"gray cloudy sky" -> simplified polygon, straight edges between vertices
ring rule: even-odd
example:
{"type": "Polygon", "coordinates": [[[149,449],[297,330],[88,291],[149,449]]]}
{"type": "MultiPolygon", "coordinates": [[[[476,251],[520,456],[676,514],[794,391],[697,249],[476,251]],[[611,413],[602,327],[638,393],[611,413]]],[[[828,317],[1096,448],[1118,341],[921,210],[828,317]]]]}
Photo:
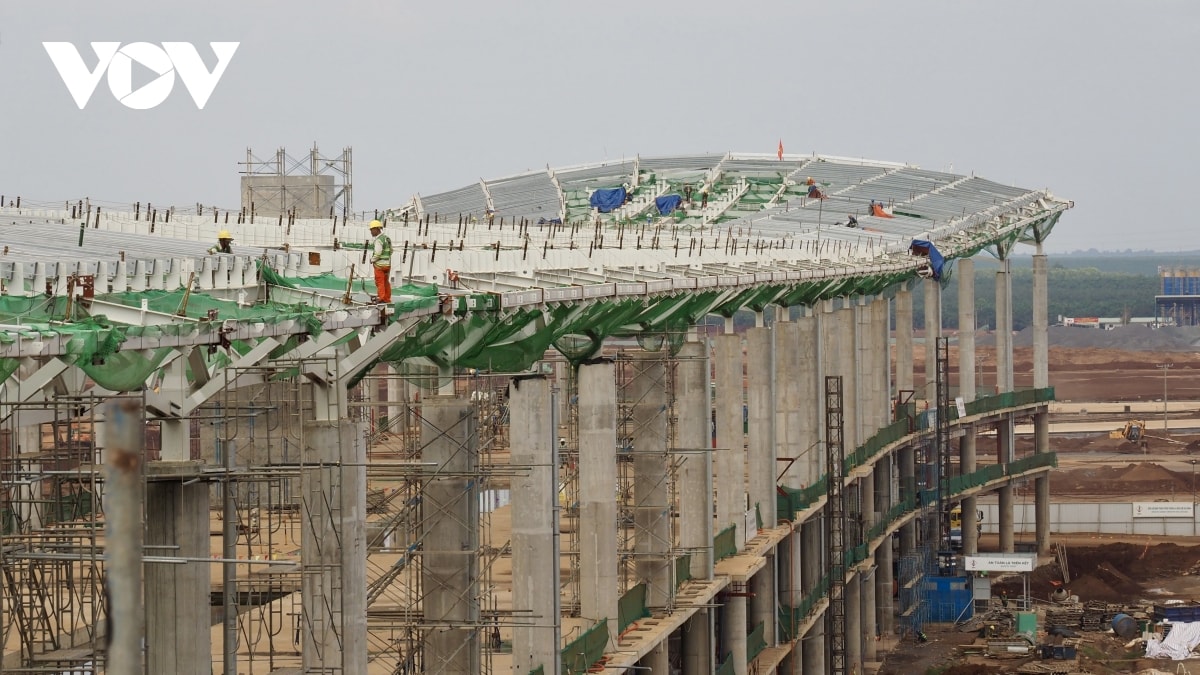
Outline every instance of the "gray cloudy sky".
{"type": "Polygon", "coordinates": [[[238,206],[238,165],[249,146],[261,157],[282,146],[298,157],[316,141],[326,155],[353,146],[356,210],[398,206],[416,192],[431,193],[529,169],[632,156],[733,151],[772,153],[781,138],[787,152],[858,156],[963,172],[1031,188],[1045,187],[1076,202],[1046,245],[1049,252],[1079,249],[1200,249],[1193,232],[1200,91],[1193,74],[1200,63],[1200,4],[1192,0],[1121,2],[1091,0],[820,2],[797,1],[423,2],[276,0],[151,1],[1,0],[0,10],[0,193],[47,201],[74,199],[238,206]],[[214,64],[210,40],[242,43],[204,109],[199,111],[178,80],[171,95],[155,109],[131,110],[116,101],[103,80],[84,110],[77,109],[41,42],[73,41],[89,67],[96,65],[88,41],[195,42],[210,69],[214,64]]]}

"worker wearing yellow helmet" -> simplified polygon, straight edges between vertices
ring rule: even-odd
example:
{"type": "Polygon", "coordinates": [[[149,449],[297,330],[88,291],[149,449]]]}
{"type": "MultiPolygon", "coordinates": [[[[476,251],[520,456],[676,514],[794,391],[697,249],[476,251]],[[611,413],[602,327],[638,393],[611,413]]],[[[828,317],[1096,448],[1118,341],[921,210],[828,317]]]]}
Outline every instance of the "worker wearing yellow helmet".
{"type": "Polygon", "coordinates": [[[377,293],[373,300],[390,304],[391,296],[390,270],[392,257],[392,244],[390,238],[383,231],[383,223],[378,220],[372,220],[369,225],[370,232],[373,237],[371,261],[374,273],[377,293]]]}
{"type": "Polygon", "coordinates": [[[233,240],[232,236],[228,230],[222,230],[217,235],[218,241],[217,245],[210,247],[207,252],[210,254],[224,253],[229,254],[233,253],[231,245],[233,240]]]}

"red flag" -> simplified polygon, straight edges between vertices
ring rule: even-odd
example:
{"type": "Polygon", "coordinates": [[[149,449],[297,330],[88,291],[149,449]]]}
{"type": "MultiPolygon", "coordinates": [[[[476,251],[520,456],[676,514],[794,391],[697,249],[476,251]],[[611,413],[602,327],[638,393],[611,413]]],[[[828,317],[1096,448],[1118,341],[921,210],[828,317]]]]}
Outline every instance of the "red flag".
{"type": "Polygon", "coordinates": [[[784,153],[784,149],[783,144],[781,139],[778,145],[777,155],[779,160],[782,161],[784,153]]]}

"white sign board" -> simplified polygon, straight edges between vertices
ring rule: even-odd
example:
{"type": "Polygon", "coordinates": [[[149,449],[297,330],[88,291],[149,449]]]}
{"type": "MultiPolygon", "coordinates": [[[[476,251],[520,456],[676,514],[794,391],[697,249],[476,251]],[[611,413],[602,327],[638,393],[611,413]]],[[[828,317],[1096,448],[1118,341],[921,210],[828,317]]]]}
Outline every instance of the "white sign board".
{"type": "Polygon", "coordinates": [[[973,556],[966,556],[964,560],[966,571],[985,571],[990,572],[994,571],[1015,572],[1033,571],[1036,566],[1037,555],[1033,553],[993,553],[973,556]]]}
{"type": "Polygon", "coordinates": [[[1132,507],[1134,518],[1151,517],[1169,517],[1194,518],[1194,504],[1190,502],[1133,502],[1132,507]]]}
{"type": "Polygon", "coordinates": [[[746,534],[745,539],[747,542],[757,536],[757,513],[755,509],[750,509],[745,512],[745,530],[746,534]]]}
{"type": "Polygon", "coordinates": [[[959,418],[964,418],[967,416],[967,412],[964,398],[961,396],[955,398],[955,403],[957,410],[959,418]]]}

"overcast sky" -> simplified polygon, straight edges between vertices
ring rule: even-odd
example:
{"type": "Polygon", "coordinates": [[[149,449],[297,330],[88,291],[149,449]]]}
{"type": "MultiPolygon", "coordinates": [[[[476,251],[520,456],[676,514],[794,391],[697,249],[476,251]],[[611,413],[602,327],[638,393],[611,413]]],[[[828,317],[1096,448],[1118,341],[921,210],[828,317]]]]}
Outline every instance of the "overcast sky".
{"type": "Polygon", "coordinates": [[[712,2],[706,1],[355,2],[250,0],[156,1],[0,0],[0,194],[41,201],[76,199],[233,207],[239,204],[239,165],[248,147],[265,157],[281,146],[300,157],[316,142],[327,156],[354,147],[354,208],[364,210],[402,205],[415,192],[428,194],[530,169],[626,157],[728,151],[773,153],[781,138],[788,153],[816,153],[904,162],[1050,191],[1075,202],[1046,245],[1049,252],[1079,249],[1200,249],[1194,231],[1200,181],[1197,122],[1200,117],[1200,3],[1190,0],[1145,2],[1067,1],[712,2]],[[97,64],[88,42],[193,42],[210,70],[217,61],[208,42],[241,42],[202,111],[177,77],[171,95],[152,110],[132,110],[117,101],[103,78],[83,111],[78,108],[41,42],[73,42],[89,69],[97,64]]]}

